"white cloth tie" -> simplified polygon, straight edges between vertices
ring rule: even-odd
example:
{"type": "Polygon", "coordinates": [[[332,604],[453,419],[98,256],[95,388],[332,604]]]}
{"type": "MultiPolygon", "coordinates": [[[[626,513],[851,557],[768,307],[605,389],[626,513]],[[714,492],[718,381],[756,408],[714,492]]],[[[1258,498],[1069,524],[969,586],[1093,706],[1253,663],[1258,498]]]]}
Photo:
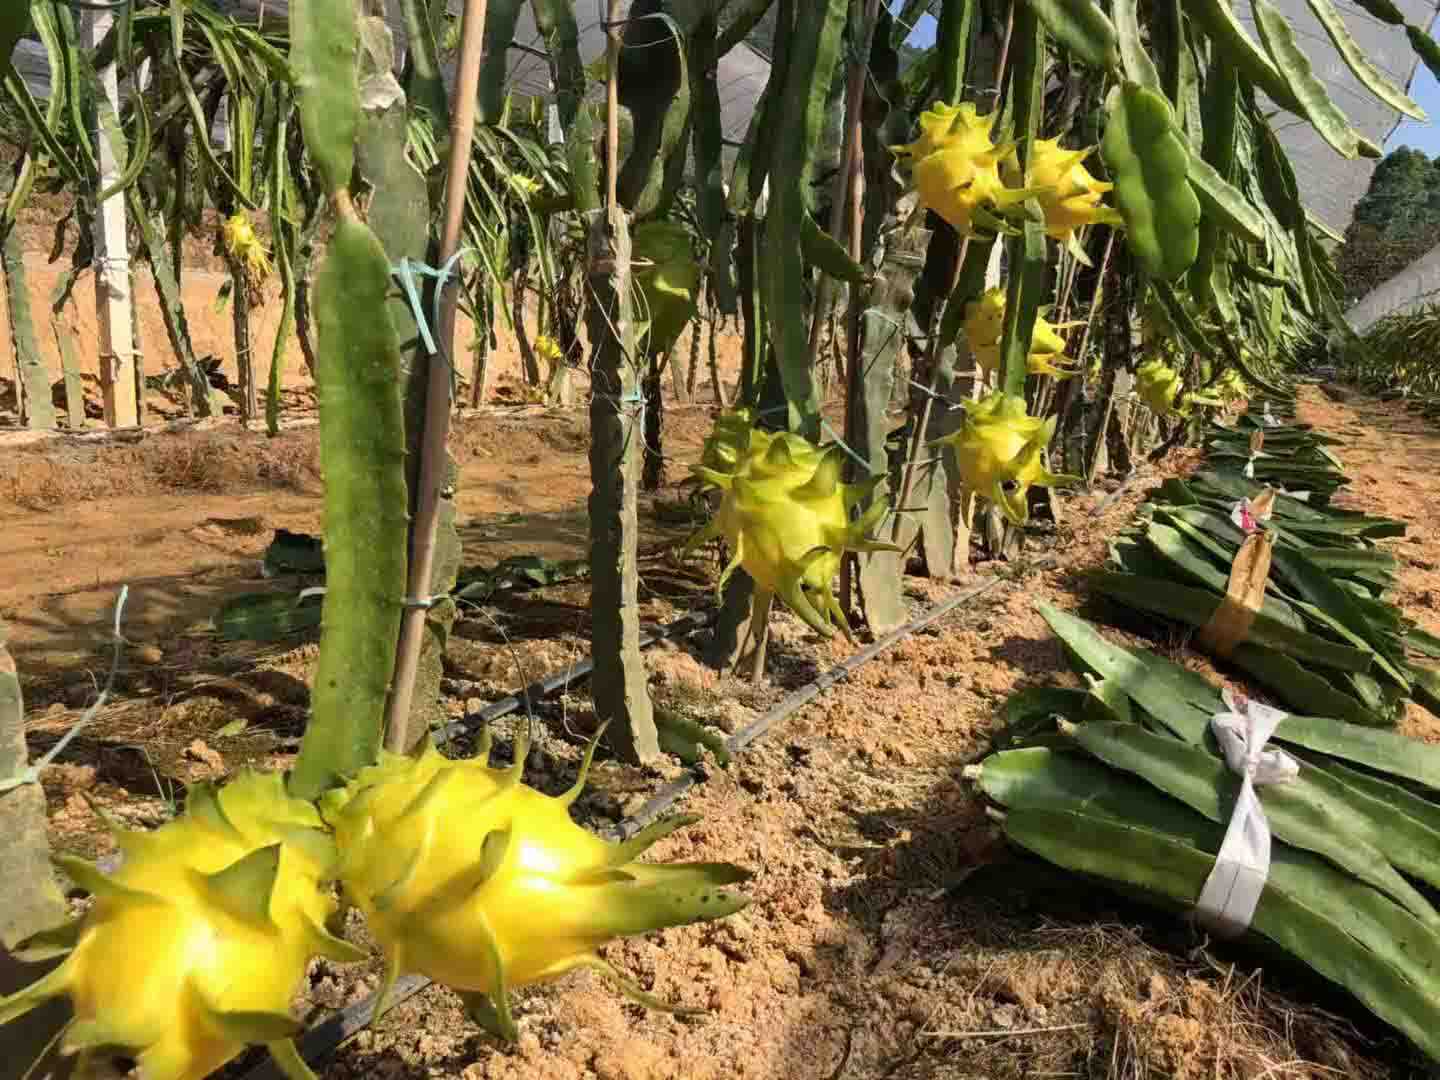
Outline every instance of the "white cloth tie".
{"type": "Polygon", "coordinates": [[[1230,769],[1243,778],[1232,816],[1214,866],[1197,901],[1198,920],[1219,937],[1236,937],[1248,930],[1265,887],[1270,865],[1271,833],[1255,788],[1290,782],[1299,775],[1299,762],[1283,750],[1265,747],[1287,712],[1233,694],[1228,688],[1222,694],[1227,711],[1213,715],[1210,725],[1230,769]]]}

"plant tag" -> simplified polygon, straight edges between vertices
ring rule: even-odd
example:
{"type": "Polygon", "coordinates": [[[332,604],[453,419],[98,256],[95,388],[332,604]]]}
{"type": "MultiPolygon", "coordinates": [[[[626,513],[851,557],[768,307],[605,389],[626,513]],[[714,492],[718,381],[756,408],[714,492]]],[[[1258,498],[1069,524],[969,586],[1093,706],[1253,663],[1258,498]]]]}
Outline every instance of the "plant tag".
{"type": "Polygon", "coordinates": [[[1226,593],[1206,624],[1199,630],[1198,639],[1207,650],[1222,658],[1230,656],[1236,647],[1247,639],[1255,617],[1262,605],[1271,565],[1275,534],[1268,531],[1253,531],[1242,544],[1233,562],[1226,593]]]}

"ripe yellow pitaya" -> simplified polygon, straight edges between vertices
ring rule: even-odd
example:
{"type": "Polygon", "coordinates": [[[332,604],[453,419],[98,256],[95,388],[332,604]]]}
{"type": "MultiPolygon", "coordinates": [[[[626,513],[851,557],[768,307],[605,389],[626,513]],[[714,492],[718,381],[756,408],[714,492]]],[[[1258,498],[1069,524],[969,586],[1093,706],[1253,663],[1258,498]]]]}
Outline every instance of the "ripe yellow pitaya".
{"type": "Polygon", "coordinates": [[[1078,477],[1051,473],[1043,465],[1043,453],[1053,436],[1058,418],[1039,419],[1028,415],[1023,397],[996,391],[979,401],[965,403],[966,416],[957,431],[935,442],[953,446],[961,476],[970,491],[993,502],[1009,520],[1023,526],[1028,520],[1028,490],[1032,485],[1050,486],[1077,481],[1078,477]]]}
{"type": "Polygon", "coordinates": [[[636,304],[636,320],[643,332],[648,332],[648,352],[657,355],[667,355],[674,347],[685,326],[695,314],[702,269],[694,257],[689,232],[678,222],[656,220],[639,224],[634,230],[632,248],[634,277],[644,304],[636,304]]]}
{"type": "Polygon", "coordinates": [[[1179,412],[1176,403],[1181,391],[1181,378],[1178,372],[1159,357],[1152,357],[1136,367],[1134,375],[1136,390],[1142,400],[1151,410],[1160,415],[1169,415],[1179,412]]]}
{"type": "MultiPolygon", "coordinates": [[[[1001,368],[1001,348],[1007,299],[1005,288],[1001,286],[987,290],[980,298],[967,304],[964,328],[971,351],[977,363],[988,376],[1001,368]]],[[[1057,379],[1064,379],[1076,374],[1078,369],[1059,366],[1070,359],[1065,354],[1066,342],[1060,331],[1082,324],[1073,322],[1052,325],[1042,316],[1036,319],[1026,366],[1030,374],[1049,375],[1057,379]]]]}
{"type": "Polygon", "coordinates": [[[750,447],[752,435],[757,430],[755,410],[742,406],[721,413],[716,417],[712,431],[703,444],[700,464],[706,468],[723,472],[732,472],[750,447]]]}
{"type": "Polygon", "coordinates": [[[488,767],[488,739],[477,759],[447,760],[427,742],[414,757],[382,753],[380,761],[322,799],[322,812],[334,829],[341,855],[340,876],[347,898],[361,910],[387,961],[385,993],[402,972],[419,972],[459,994],[476,1020],[503,1038],[516,1036],[506,997],[515,988],[556,978],[583,966],[600,970],[646,1006],[666,1008],[619,975],[595,950],[614,938],[728,916],[749,902],[732,888],[750,875],[729,864],[651,864],[634,861],[659,838],[696,819],[681,816],[658,822],[624,843],[608,843],[574,824],[567,811],[582,790],[595,744],[587,752],[574,788],[561,797],[549,797],[521,783],[528,743],[517,738],[515,766],[502,770],[488,767]]]}
{"type": "Polygon", "coordinates": [[[320,884],[335,875],[336,849],[313,804],[289,797],[279,774],[247,772],[219,790],[205,784],[191,788],[183,815],[149,834],[112,828],[124,861],[110,876],[85,861],[61,857],[56,862],[95,899],[85,915],[22,946],[31,958],[68,952],[65,961],[37,983],[0,1002],[0,1024],[16,1018],[50,998],[68,996],[75,1016],[62,1035],[63,1052],[80,1055],[82,1075],[91,1061],[118,1055],[136,1060],[142,1080],[202,1080],[252,1044],[266,1044],[290,1077],[309,1075],[289,1039],[301,1028],[288,1011],[312,955],[348,962],[363,958],[362,952],[324,929],[337,904],[320,884]]]}
{"type": "Polygon", "coordinates": [[[1248,399],[1252,392],[1238,368],[1230,367],[1224,370],[1216,382],[1214,389],[1221,400],[1227,403],[1232,403],[1248,399]]]}
{"type": "Polygon", "coordinates": [[[272,267],[270,253],[259,236],[245,211],[237,211],[222,225],[222,243],[226,252],[244,271],[246,284],[252,303],[259,303],[263,298],[263,285],[270,275],[272,267]]]}
{"type": "Polygon", "coordinates": [[[564,362],[564,353],[556,339],[548,335],[541,334],[537,336],[534,345],[534,351],[537,358],[544,362],[548,374],[553,375],[564,362]]]}
{"type": "Polygon", "coordinates": [[[822,449],[795,434],[751,427],[740,451],[741,439],[733,433],[716,442],[716,454],[734,455],[733,467],[723,461],[691,467],[705,484],[722,492],[721,504],[712,520],[689,540],[686,550],[711,539],[724,538],[732,556],[717,585],[721,590],[737,566],[746,570],[760,591],[780,597],[809,627],[828,637],[837,625],[848,638],[853,634],[832,587],[845,551],[895,551],[895,546],[866,538],[887,512],[887,503],[878,499],[854,521],[850,515],[883,478],[851,484],[841,483],[845,451],[836,443],[822,449]]]}
{"type": "Polygon", "coordinates": [[[996,145],[991,139],[997,113],[981,116],[973,103],[950,105],[938,102],[919,117],[920,137],[912,144],[890,147],[893,154],[911,159],[913,179],[922,204],[945,220],[962,236],[971,235],[976,225],[996,225],[993,212],[1023,202],[1027,192],[1007,189],[1000,176],[1000,164],[1013,157],[1014,143],[996,145]]]}
{"type": "MultiPolygon", "coordinates": [[[[1087,261],[1076,240],[1075,231],[1082,226],[1100,224],[1118,227],[1124,223],[1118,212],[1102,203],[1102,197],[1113,189],[1113,184],[1099,181],[1084,167],[1083,161],[1094,149],[1066,150],[1061,148],[1058,139],[1034,141],[1027,157],[1023,186],[1028,194],[1036,198],[1044,213],[1048,236],[1063,242],[1082,262],[1087,261]]],[[[1018,166],[1011,164],[1008,180],[1021,184],[1018,166]]]]}
{"type": "Polygon", "coordinates": [[[523,202],[528,201],[541,191],[542,185],[532,177],[519,172],[511,172],[505,177],[507,185],[513,194],[523,202]]]}

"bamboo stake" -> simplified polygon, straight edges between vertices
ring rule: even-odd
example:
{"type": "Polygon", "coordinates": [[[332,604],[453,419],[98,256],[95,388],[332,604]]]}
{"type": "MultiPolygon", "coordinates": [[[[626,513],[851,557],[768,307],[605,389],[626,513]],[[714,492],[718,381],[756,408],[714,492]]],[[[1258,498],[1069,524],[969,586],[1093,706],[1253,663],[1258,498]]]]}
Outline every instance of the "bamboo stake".
{"type": "Polygon", "coordinates": [[[618,210],[619,129],[618,66],[622,43],[620,28],[621,10],[620,0],[608,0],[607,27],[608,74],[607,81],[607,121],[606,144],[607,186],[606,211],[612,217],[618,210]]]}
{"type": "MultiPolygon", "coordinates": [[[[430,358],[426,398],[424,438],[411,563],[408,578],[408,605],[403,612],[394,680],[387,705],[386,747],[397,754],[408,750],[410,742],[409,721],[428,608],[419,602],[428,595],[433,569],[440,504],[445,477],[447,447],[451,415],[451,362],[454,355],[459,290],[453,275],[442,283],[438,354],[430,358]]],[[[466,0],[463,14],[455,107],[452,119],[444,221],[439,258],[441,267],[448,265],[458,252],[461,238],[477,106],[479,75],[483,54],[487,0],[466,0]]]]}

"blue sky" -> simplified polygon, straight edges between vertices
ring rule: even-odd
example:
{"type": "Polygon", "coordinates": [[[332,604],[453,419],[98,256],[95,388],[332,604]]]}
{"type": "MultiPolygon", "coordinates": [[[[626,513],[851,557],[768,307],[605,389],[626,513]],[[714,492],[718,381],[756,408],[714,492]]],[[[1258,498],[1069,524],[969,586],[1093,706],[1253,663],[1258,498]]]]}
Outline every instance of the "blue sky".
{"type": "Polygon", "coordinates": [[[1440,155],[1440,94],[1440,84],[1433,73],[1422,63],[1418,68],[1409,90],[1411,96],[1426,112],[1431,119],[1423,123],[1406,118],[1397,128],[1385,147],[1387,151],[1406,145],[1422,151],[1432,158],[1440,155]]]}
{"type": "MultiPolygon", "coordinates": [[[[916,47],[928,47],[934,43],[936,31],[936,20],[932,15],[924,14],[917,22],[907,42],[916,47]]],[[[897,15],[903,6],[903,0],[893,0],[889,9],[897,15]]]]}
{"type": "MultiPolygon", "coordinates": [[[[1411,96],[1427,113],[1432,119],[1423,123],[1408,119],[1403,121],[1386,144],[1386,151],[1407,145],[1419,150],[1432,157],[1440,156],[1440,117],[1440,83],[1424,64],[1420,64],[1410,89],[1411,96]]],[[[936,24],[933,16],[925,15],[919,19],[907,41],[914,46],[925,47],[934,43],[936,24]]],[[[890,7],[897,12],[901,6],[901,0],[894,0],[890,7]]]]}

